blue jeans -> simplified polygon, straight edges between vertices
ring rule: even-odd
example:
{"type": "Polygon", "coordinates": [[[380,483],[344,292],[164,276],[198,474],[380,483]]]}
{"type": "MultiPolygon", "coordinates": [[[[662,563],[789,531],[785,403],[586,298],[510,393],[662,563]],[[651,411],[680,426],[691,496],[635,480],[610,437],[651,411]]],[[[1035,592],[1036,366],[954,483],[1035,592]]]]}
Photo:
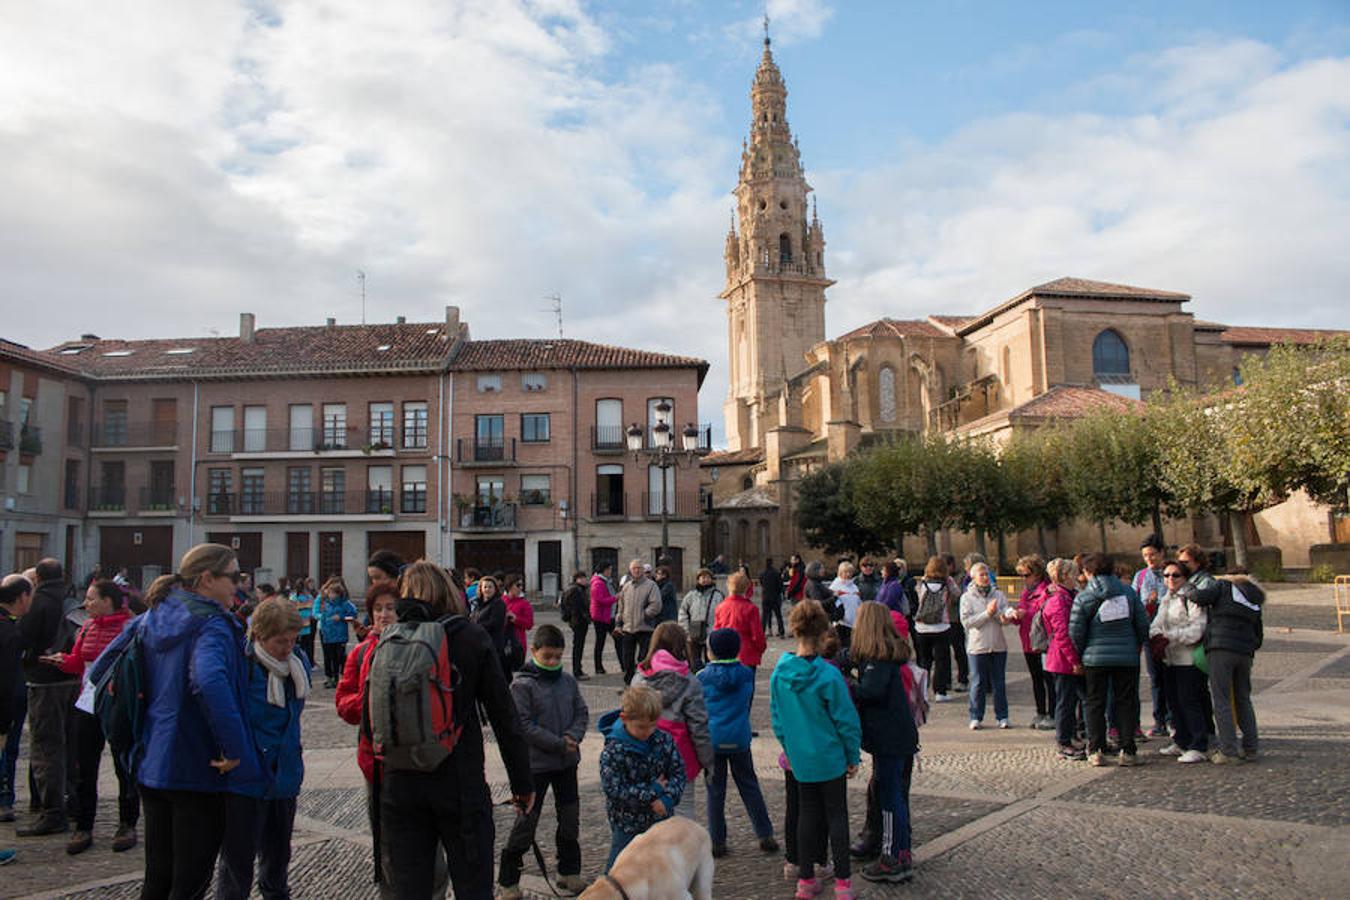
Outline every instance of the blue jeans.
{"type": "Polygon", "coordinates": [[[754,769],[751,751],[745,750],[733,753],[716,753],[713,767],[707,786],[708,808],[708,828],[713,845],[724,845],[726,841],[726,830],[725,807],[728,767],[753,826],[756,836],[761,839],[773,836],[773,828],[754,769]]]}
{"type": "MultiPolygon", "coordinates": [[[[910,858],[911,842],[911,823],[909,809],[909,797],[913,763],[913,755],[872,755],[881,812],[881,849],[883,854],[902,862],[908,862],[910,858]]],[[[971,655],[972,662],[980,660],[982,655],[971,655]]]]}
{"type": "Polygon", "coordinates": [[[15,805],[15,780],[22,732],[27,710],[27,689],[21,678],[13,701],[14,719],[9,728],[6,741],[0,749],[0,806],[11,807],[15,805]]]}
{"type": "Polygon", "coordinates": [[[604,873],[608,873],[618,856],[641,832],[630,833],[611,824],[611,849],[603,870],[604,873]]]}
{"type": "Polygon", "coordinates": [[[996,719],[1004,720],[1009,717],[1005,680],[1007,653],[1003,652],[971,654],[971,683],[969,697],[969,712],[971,721],[983,721],[986,705],[986,696],[992,689],[996,719]]]}

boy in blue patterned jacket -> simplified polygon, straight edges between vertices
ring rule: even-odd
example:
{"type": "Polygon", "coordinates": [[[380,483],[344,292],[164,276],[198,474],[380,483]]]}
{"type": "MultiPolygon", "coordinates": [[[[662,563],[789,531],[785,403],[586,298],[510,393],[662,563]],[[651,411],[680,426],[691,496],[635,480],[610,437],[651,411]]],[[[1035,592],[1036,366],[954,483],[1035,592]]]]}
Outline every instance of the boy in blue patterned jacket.
{"type": "Polygon", "coordinates": [[[668,817],[679,802],[686,785],[684,764],[673,738],[657,727],[662,711],[661,696],[655,691],[642,685],[626,689],[621,699],[621,709],[602,716],[598,725],[606,740],[600,758],[601,777],[612,834],[612,845],[604,871],[608,871],[624,848],[638,835],[660,820],[668,817]]]}

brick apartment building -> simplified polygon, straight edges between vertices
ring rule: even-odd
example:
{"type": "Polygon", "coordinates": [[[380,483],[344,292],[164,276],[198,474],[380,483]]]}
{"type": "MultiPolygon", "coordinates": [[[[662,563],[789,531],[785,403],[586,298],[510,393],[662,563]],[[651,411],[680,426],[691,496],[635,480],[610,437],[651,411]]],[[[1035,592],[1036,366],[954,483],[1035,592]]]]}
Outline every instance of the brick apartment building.
{"type": "MultiPolygon", "coordinates": [[[[0,556],[6,565],[57,554],[81,575],[98,562],[107,570],[125,566],[139,583],[170,569],[188,546],[206,539],[231,545],[258,579],[343,574],[354,591],[365,585],[365,559],[378,548],[455,563],[459,553],[487,568],[523,572],[534,591],[600,552],[649,554],[657,544],[633,463],[621,452],[600,462],[588,440],[595,438],[598,395],[620,401],[618,425],[642,418],[649,396],[667,396],[695,422],[697,390],[708,366],[703,361],[572,341],[472,341],[454,306],[443,322],[256,328],[253,314],[241,314],[239,336],[124,341],[85,336],[42,352],[0,343],[0,476],[6,511],[0,556]],[[480,374],[501,386],[480,391],[480,374]],[[607,499],[599,507],[591,496],[599,489],[607,499]]],[[[668,507],[674,556],[698,561],[697,480],[688,472],[648,509],[668,507]]]]}

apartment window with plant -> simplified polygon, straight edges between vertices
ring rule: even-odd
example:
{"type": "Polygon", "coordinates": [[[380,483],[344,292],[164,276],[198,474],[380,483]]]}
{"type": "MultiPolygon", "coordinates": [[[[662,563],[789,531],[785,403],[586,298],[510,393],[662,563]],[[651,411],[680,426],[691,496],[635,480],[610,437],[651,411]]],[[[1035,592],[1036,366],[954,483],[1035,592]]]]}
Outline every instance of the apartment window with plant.
{"type": "Polygon", "coordinates": [[[547,376],[543,373],[523,373],[521,381],[522,385],[522,389],[528,392],[541,392],[547,389],[547,376]]]}
{"type": "Polygon", "coordinates": [[[322,408],[323,426],[322,442],[319,449],[345,449],[347,445],[347,415],[345,402],[334,404],[324,404],[322,408]]]}
{"type": "Polygon", "coordinates": [[[428,407],[425,401],[403,403],[403,446],[407,449],[425,449],[428,445],[428,407]]]}
{"type": "Polygon", "coordinates": [[[402,466],[402,497],[401,508],[403,513],[425,513],[427,508],[427,467],[424,465],[402,466]]]}
{"type": "Polygon", "coordinates": [[[221,515],[229,512],[232,500],[232,470],[227,468],[213,468],[208,470],[207,513],[211,515],[221,515]]]}
{"type": "Polygon", "coordinates": [[[391,466],[383,465],[367,467],[367,513],[388,513],[393,511],[393,470],[391,466]]]}
{"type": "Polygon", "coordinates": [[[234,453],[235,434],[234,429],[234,408],[230,406],[216,406],[211,408],[211,423],[210,452],[215,453],[234,453]]]}
{"type": "Polygon", "coordinates": [[[321,469],[321,486],[320,513],[326,515],[341,514],[345,512],[345,469],[340,467],[334,467],[321,469]]]}
{"type": "Polygon", "coordinates": [[[550,414],[532,414],[528,413],[521,416],[521,439],[523,443],[544,443],[550,440],[550,414]]]}
{"type": "Polygon", "coordinates": [[[101,475],[100,482],[95,499],[94,508],[101,510],[121,510],[125,508],[125,463],[121,461],[104,461],[101,466],[101,475]]]}
{"type": "Polygon", "coordinates": [[[264,468],[243,468],[241,472],[241,482],[240,513],[257,515],[265,513],[264,504],[265,500],[264,485],[264,468]]]}
{"type": "Polygon", "coordinates": [[[551,476],[547,474],[521,475],[520,501],[523,506],[547,506],[551,504],[551,476]]]}
{"type": "Polygon", "coordinates": [[[287,468],[287,514],[314,514],[314,497],[312,487],[312,469],[308,466],[287,468]]]}
{"type": "Polygon", "coordinates": [[[374,449],[392,449],[395,445],[394,404],[390,402],[377,402],[369,404],[370,429],[369,446],[374,449]]]}

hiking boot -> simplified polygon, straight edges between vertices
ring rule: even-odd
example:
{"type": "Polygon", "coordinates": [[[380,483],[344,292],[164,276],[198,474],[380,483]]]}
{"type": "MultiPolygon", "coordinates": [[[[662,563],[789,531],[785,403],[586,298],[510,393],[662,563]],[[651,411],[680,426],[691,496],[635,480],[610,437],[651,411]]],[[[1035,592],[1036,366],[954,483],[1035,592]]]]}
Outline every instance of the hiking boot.
{"type": "Polygon", "coordinates": [[[523,900],[524,896],[523,892],[517,883],[516,885],[501,885],[496,896],[498,900],[523,900]]]}
{"type": "Polygon", "coordinates": [[[1070,746],[1062,746],[1058,748],[1058,755],[1060,759],[1072,761],[1082,761],[1086,760],[1086,754],[1084,750],[1070,746]]]}
{"type": "Polygon", "coordinates": [[[578,874],[559,875],[556,881],[556,886],[559,891],[572,895],[576,895],[582,893],[588,886],[587,882],[578,874]]]}
{"type": "Polygon", "coordinates": [[[75,831],[66,845],[66,854],[73,856],[82,853],[91,847],[93,842],[91,831],[75,831]]]}
{"type": "Polygon", "coordinates": [[[1089,755],[1088,758],[1089,763],[1095,767],[1104,767],[1108,765],[1105,755],[1102,751],[1095,751],[1089,755]]]}
{"type": "Polygon", "coordinates": [[[17,828],[15,834],[20,837],[33,837],[64,833],[70,829],[67,821],[50,816],[42,816],[28,826],[17,828]]]}
{"type": "Polygon", "coordinates": [[[891,883],[901,883],[911,880],[914,874],[910,865],[901,863],[887,855],[883,855],[874,862],[864,867],[861,873],[866,880],[874,882],[891,883]]]}
{"type": "Polygon", "coordinates": [[[859,859],[870,859],[876,857],[880,854],[880,848],[878,844],[870,840],[865,839],[861,839],[850,845],[850,854],[852,858],[859,859]]]}
{"type": "Polygon", "coordinates": [[[1159,755],[1170,756],[1181,756],[1183,752],[1177,744],[1173,743],[1170,743],[1158,750],[1159,755]]]}
{"type": "Polygon", "coordinates": [[[1118,757],[1118,765],[1122,767],[1132,767],[1140,765],[1141,761],[1136,754],[1127,752],[1122,750],[1118,757]]]}
{"type": "Polygon", "coordinates": [[[1246,761],[1240,756],[1229,756],[1220,750],[1215,750],[1210,756],[1210,761],[1216,765],[1226,765],[1241,764],[1246,761]]]}
{"type": "Polygon", "coordinates": [[[715,858],[719,859],[725,857],[728,853],[726,844],[713,844],[711,847],[711,855],[715,858]]]}
{"type": "Polygon", "coordinates": [[[1184,751],[1177,759],[1177,763],[1190,764],[1207,762],[1208,760],[1205,754],[1197,750],[1191,750],[1184,751]]]}
{"type": "Polygon", "coordinates": [[[123,825],[118,827],[111,845],[111,849],[115,852],[125,852],[135,847],[138,842],[138,837],[136,829],[134,826],[123,825]]]}
{"type": "Polygon", "coordinates": [[[777,853],[780,848],[778,843],[773,835],[769,835],[760,839],[759,844],[761,850],[766,853],[777,853]]]}

